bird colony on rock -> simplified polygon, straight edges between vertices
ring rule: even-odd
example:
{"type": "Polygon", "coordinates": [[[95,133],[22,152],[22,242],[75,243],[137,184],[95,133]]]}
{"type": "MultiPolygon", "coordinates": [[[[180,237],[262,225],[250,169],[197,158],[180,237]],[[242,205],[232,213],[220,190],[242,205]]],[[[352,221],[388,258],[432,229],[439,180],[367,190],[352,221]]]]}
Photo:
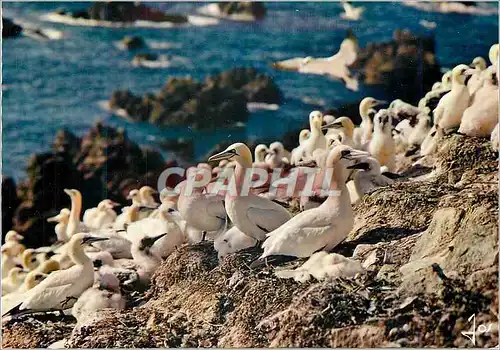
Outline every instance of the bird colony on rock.
{"type": "Polygon", "coordinates": [[[301,130],[297,147],[289,152],[280,141],[256,146],[253,152],[243,143],[236,143],[187,171],[187,178],[176,186],[177,191],[167,188],[160,192],[160,204],[155,201],[155,190],[147,186],[129,192],[130,203],[118,216],[113,208],[118,204],[106,199],[82,214],[82,194],[76,189],[64,190],[71,199],[71,208],[65,208],[47,221],[58,223],[54,228],[58,241],[52,246],[25,250],[22,236],[13,231],[7,233],[2,249],[2,312],[3,316],[16,317],[28,313],[53,311],[70,312],[81,322],[94,311],[105,308],[125,308],[125,298],[120,292],[120,285],[148,284],[157,267],[179,246],[212,239],[219,258],[255,246],[262,248],[262,256],[251,265],[257,267],[271,257],[282,255],[310,259],[298,269],[277,271],[277,276],[304,281],[312,276],[318,279],[353,276],[364,271],[359,264],[351,259],[329,252],[347,237],[353,226],[354,216],[353,206],[367,194],[394,181],[420,181],[401,175],[404,170],[418,166],[439,149],[441,138],[448,133],[459,133],[469,136],[490,138],[495,149],[499,148],[498,109],[498,44],[494,44],[489,53],[490,66],[480,57],[474,59],[471,65],[460,64],[444,75],[415,107],[399,99],[388,103],[366,96],[358,107],[363,122],[356,127],[348,116],[325,115],[315,110],[309,114],[309,130],[301,130]],[[245,194],[245,175],[259,168],[270,176],[245,194]],[[297,188],[292,191],[284,191],[284,187],[274,183],[271,175],[276,169],[280,170],[280,181],[296,175],[297,188]],[[319,174],[310,185],[314,193],[308,195],[301,192],[306,186],[304,173],[313,165],[319,174]],[[208,184],[185,191],[200,174],[198,170],[208,171],[212,176],[208,184]],[[233,190],[217,190],[218,180],[225,184],[232,183],[233,190]],[[296,202],[302,211],[294,215],[286,208],[296,202]],[[326,194],[320,191],[326,177],[328,185],[326,194]],[[373,109],[383,104],[388,108],[373,109]]]}

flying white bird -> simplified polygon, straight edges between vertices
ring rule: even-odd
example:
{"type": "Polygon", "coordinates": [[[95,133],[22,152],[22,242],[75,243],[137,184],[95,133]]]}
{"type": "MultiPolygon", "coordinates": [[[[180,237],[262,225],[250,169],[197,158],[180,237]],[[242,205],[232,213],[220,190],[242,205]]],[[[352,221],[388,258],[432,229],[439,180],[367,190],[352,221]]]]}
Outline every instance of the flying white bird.
{"type": "Polygon", "coordinates": [[[349,2],[343,0],[342,4],[344,9],[344,13],[341,13],[341,18],[355,21],[360,19],[362,13],[364,12],[365,8],[363,7],[356,7],[352,6],[349,2]]]}
{"type": "Polygon", "coordinates": [[[359,89],[359,83],[356,77],[351,74],[348,67],[356,61],[358,48],[357,38],[349,31],[347,38],[345,38],[341,44],[338,52],[331,57],[323,58],[316,58],[310,57],[300,58],[298,57],[274,63],[273,66],[278,69],[297,71],[300,73],[309,74],[327,75],[333,78],[344,80],[347,88],[356,91],[359,89]]]}

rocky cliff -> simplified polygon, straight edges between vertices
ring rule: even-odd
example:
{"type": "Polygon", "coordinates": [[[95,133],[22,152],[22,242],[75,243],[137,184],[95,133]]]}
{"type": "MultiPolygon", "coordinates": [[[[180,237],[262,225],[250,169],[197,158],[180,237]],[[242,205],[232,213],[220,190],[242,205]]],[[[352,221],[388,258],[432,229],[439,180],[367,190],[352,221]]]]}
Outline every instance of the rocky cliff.
{"type": "MultiPolygon", "coordinates": [[[[440,150],[427,162],[433,172],[418,181],[400,181],[369,194],[355,207],[355,225],[347,240],[334,251],[361,261],[368,273],[352,279],[300,282],[276,278],[272,265],[261,270],[251,270],[248,265],[260,255],[256,248],[230,255],[219,261],[210,243],[182,247],[167,258],[156,272],[149,290],[144,297],[133,299],[142,306],[126,310],[101,312],[88,322],[75,328],[71,318],[61,319],[51,316],[33,316],[3,325],[3,347],[42,347],[66,337],[70,347],[211,347],[373,347],[392,346],[419,347],[471,347],[472,343],[460,333],[470,329],[469,317],[475,315],[476,325],[491,325],[491,331],[476,336],[476,347],[490,347],[498,345],[498,238],[497,153],[485,139],[451,135],[442,140],[440,150]]],[[[297,266],[301,261],[286,263],[297,266]]]]}

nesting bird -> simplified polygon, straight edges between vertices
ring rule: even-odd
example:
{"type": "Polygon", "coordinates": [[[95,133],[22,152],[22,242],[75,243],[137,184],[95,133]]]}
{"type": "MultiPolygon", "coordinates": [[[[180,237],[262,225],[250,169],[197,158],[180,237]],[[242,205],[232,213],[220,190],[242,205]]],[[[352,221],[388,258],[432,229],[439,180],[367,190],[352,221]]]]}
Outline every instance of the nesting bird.
{"type": "Polygon", "coordinates": [[[329,190],[332,191],[325,202],[318,207],[303,212],[298,214],[284,224],[267,234],[267,238],[262,245],[264,252],[261,256],[262,259],[272,255],[286,255],[300,257],[308,257],[320,249],[329,250],[345,239],[353,225],[353,214],[348,191],[345,184],[347,177],[346,166],[359,157],[366,157],[368,153],[356,150],[342,144],[330,151],[325,164],[326,168],[333,168],[329,190]]]}
{"type": "Polygon", "coordinates": [[[395,156],[394,141],[392,135],[392,115],[388,110],[382,109],[377,112],[374,118],[374,128],[373,135],[368,148],[369,153],[378,160],[381,166],[387,166],[391,172],[395,167],[395,156]]]}
{"type": "Polygon", "coordinates": [[[67,226],[69,221],[70,214],[70,210],[66,208],[62,208],[64,209],[61,209],[59,214],[53,217],[48,218],[47,221],[50,222],[57,222],[56,226],[55,227],[55,231],[57,238],[59,242],[66,242],[68,239],[66,235],[67,226]]]}
{"type": "Polygon", "coordinates": [[[445,130],[450,129],[459,128],[463,113],[469,105],[470,94],[467,88],[466,84],[471,75],[470,71],[468,66],[462,64],[455,67],[452,71],[452,86],[451,91],[442,97],[433,113],[434,113],[434,121],[436,125],[445,130]]]}
{"type": "MultiPolygon", "coordinates": [[[[208,161],[218,161],[223,159],[234,160],[236,163],[234,178],[234,182],[236,193],[227,192],[224,200],[225,208],[228,216],[235,226],[247,235],[257,240],[261,241],[265,239],[267,233],[275,229],[291,218],[290,213],[280,205],[266,198],[258,196],[252,193],[241,193],[245,176],[249,175],[246,170],[252,168],[252,159],[251,152],[245,144],[241,143],[235,143],[222,152],[210,157],[208,161]]],[[[315,121],[319,122],[317,131],[324,137],[319,129],[321,125],[321,120],[322,116],[318,115],[315,121]]]]}
{"type": "Polygon", "coordinates": [[[7,315],[14,316],[29,312],[40,311],[44,311],[63,310],[72,306],[77,298],[88,288],[93,284],[94,278],[94,271],[91,259],[85,253],[82,245],[105,239],[93,237],[84,233],[75,233],[71,238],[69,242],[68,253],[75,264],[73,267],[52,273],[34,288],[26,292],[22,297],[22,301],[9,310],[2,310],[4,316],[7,315]]]}

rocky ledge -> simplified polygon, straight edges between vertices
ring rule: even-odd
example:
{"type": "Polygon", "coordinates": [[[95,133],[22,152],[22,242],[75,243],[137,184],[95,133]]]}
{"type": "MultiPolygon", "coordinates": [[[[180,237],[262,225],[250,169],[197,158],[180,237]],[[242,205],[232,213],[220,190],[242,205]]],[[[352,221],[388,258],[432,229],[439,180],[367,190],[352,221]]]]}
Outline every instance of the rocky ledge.
{"type": "Polygon", "coordinates": [[[134,22],[138,20],[141,20],[157,22],[170,22],[176,24],[180,24],[189,22],[187,16],[179,14],[167,14],[160,11],[135,2],[124,2],[115,1],[111,2],[95,2],[88,8],[89,9],[71,12],[65,9],[60,9],[56,12],[60,15],[69,16],[73,18],[77,18],[95,20],[117,22],[134,22]]]}
{"type": "Polygon", "coordinates": [[[2,38],[5,38],[16,37],[20,35],[22,31],[22,27],[14,22],[8,18],[6,18],[2,17],[2,38]]]}
{"type": "Polygon", "coordinates": [[[189,126],[194,129],[209,129],[247,121],[249,114],[247,107],[247,102],[260,102],[278,104],[282,102],[282,94],[272,78],[251,68],[235,68],[213,76],[207,76],[204,82],[197,81],[189,77],[183,78],[170,77],[163,88],[157,94],[147,94],[141,97],[125,90],[114,91],[109,102],[110,108],[119,109],[126,112],[118,114],[134,122],[148,122],[162,127],[177,126],[189,126]]]}
{"type": "Polygon", "coordinates": [[[4,178],[2,189],[2,230],[3,236],[11,227],[25,236],[23,243],[30,247],[49,245],[56,240],[53,224],[47,223],[45,219],[58,213],[61,208],[70,206],[69,198],[64,192],[64,188],[78,188],[83,194],[83,208],[95,207],[100,200],[105,197],[123,204],[127,203],[126,197],[131,189],[146,185],[156,187],[157,178],[164,169],[170,166],[175,166],[175,162],[166,162],[158,152],[149,148],[140,147],[128,138],[124,130],[109,127],[97,122],[82,139],[66,130],[60,130],[55,137],[51,151],[33,155],[29,161],[26,181],[16,186],[12,179],[4,178]]]}
{"type": "Polygon", "coordinates": [[[430,91],[433,83],[441,80],[440,66],[435,55],[435,39],[431,37],[419,37],[406,30],[394,30],[392,41],[380,43],[370,43],[365,47],[359,49],[358,58],[351,67],[360,74],[360,80],[368,85],[380,84],[385,86],[389,96],[398,97],[407,102],[416,104],[426,91],[430,91]]]}
{"type": "MultiPolygon", "coordinates": [[[[272,266],[259,270],[251,270],[248,265],[261,254],[256,248],[229,255],[219,262],[210,242],[182,247],[167,258],[156,272],[142,306],[119,311],[109,310],[101,312],[86,323],[75,326],[74,320],[33,316],[3,325],[3,347],[42,347],[65,337],[68,347],[395,347],[472,347],[472,342],[460,333],[471,329],[469,318],[474,314],[476,325],[490,326],[490,331],[476,335],[475,347],[492,347],[498,345],[498,235],[497,154],[485,139],[451,135],[442,140],[440,150],[429,161],[434,172],[426,180],[397,182],[368,194],[355,208],[355,225],[347,240],[336,248],[335,252],[358,259],[368,272],[351,279],[299,282],[276,277],[272,266]]],[[[289,268],[302,262],[287,262],[289,268]]]]}

